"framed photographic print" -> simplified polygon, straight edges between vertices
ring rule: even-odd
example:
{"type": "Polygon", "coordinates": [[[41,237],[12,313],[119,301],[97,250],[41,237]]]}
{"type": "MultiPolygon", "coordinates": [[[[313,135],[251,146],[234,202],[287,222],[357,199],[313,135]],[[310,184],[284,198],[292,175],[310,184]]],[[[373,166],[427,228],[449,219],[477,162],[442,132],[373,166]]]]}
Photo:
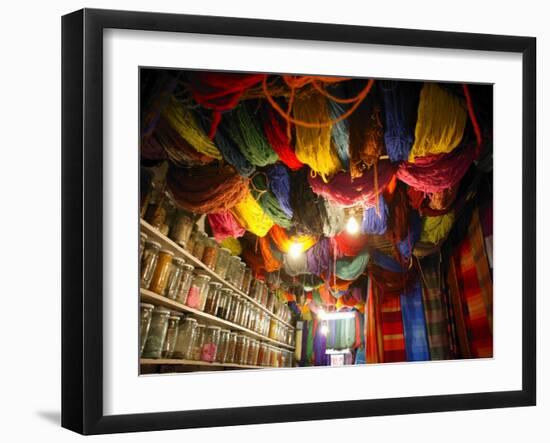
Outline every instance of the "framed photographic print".
{"type": "Polygon", "coordinates": [[[62,17],[63,188],[62,426],[84,434],[93,434],[535,405],[536,397],[535,38],[230,18],[84,9],[62,17]]]}

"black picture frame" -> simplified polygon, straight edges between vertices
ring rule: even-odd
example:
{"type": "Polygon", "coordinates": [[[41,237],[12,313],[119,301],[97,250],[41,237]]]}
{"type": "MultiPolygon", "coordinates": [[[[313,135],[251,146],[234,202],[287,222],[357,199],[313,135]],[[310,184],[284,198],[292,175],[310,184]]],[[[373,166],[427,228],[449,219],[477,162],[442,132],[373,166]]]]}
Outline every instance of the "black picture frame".
{"type": "Polygon", "coordinates": [[[293,22],[221,17],[84,9],[62,17],[62,426],[83,434],[95,434],[342,418],[536,405],[536,59],[536,38],[525,37],[293,22]],[[103,194],[102,101],[103,87],[103,30],[108,28],[307,40],[507,52],[521,54],[523,74],[522,97],[522,181],[523,185],[522,230],[522,390],[512,391],[299,404],[107,416],[103,414],[102,336],[103,194]]]}

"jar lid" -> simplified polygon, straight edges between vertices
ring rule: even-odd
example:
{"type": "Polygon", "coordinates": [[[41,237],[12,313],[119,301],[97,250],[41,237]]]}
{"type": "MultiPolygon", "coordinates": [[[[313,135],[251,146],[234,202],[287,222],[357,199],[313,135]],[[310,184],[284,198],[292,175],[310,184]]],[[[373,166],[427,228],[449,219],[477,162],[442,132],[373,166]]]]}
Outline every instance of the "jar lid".
{"type": "Polygon", "coordinates": [[[185,316],[184,321],[192,322],[196,323],[198,321],[194,318],[190,317],[186,317],[185,316]]]}
{"type": "Polygon", "coordinates": [[[145,303],[141,302],[140,305],[140,307],[150,309],[154,309],[155,306],[153,304],[145,303]]]}
{"type": "Polygon", "coordinates": [[[171,312],[170,319],[177,319],[179,320],[182,316],[183,314],[175,312],[171,312]]]}
{"type": "Polygon", "coordinates": [[[210,325],[206,327],[208,328],[207,329],[217,330],[221,330],[221,327],[217,326],[210,325]]]}
{"type": "Polygon", "coordinates": [[[161,244],[159,242],[152,240],[147,240],[146,242],[146,246],[147,245],[153,246],[159,249],[161,248],[161,244]]]}
{"type": "Polygon", "coordinates": [[[142,232],[140,234],[140,238],[148,239],[146,238],[148,238],[147,234],[146,234],[142,232]]]}
{"type": "Polygon", "coordinates": [[[182,258],[178,257],[174,257],[173,262],[178,265],[183,266],[185,264],[185,260],[182,258]]]}
{"type": "Polygon", "coordinates": [[[228,333],[232,332],[228,329],[222,329],[221,332],[225,332],[224,333],[226,332],[228,333]]]}
{"type": "Polygon", "coordinates": [[[205,327],[205,324],[197,324],[197,327],[205,327]]]}
{"type": "Polygon", "coordinates": [[[167,249],[163,249],[159,252],[169,255],[174,256],[174,252],[167,249]]]}
{"type": "Polygon", "coordinates": [[[230,254],[231,254],[231,250],[227,248],[223,247],[219,249],[222,251],[225,251],[230,254]]]}
{"type": "Polygon", "coordinates": [[[203,272],[197,272],[196,275],[198,277],[203,277],[207,279],[208,282],[211,278],[209,275],[203,272]]]}
{"type": "Polygon", "coordinates": [[[193,266],[189,264],[185,263],[181,266],[184,267],[182,268],[190,271],[193,271],[194,270],[194,266],[193,266]]]}
{"type": "Polygon", "coordinates": [[[218,282],[213,281],[209,283],[210,286],[221,287],[222,285],[222,284],[218,282]]]}
{"type": "Polygon", "coordinates": [[[231,336],[235,336],[235,337],[239,335],[237,332],[231,332],[230,334],[231,336]]]}
{"type": "Polygon", "coordinates": [[[169,315],[172,312],[168,309],[160,306],[156,306],[154,309],[155,314],[156,313],[169,315]]]}
{"type": "Polygon", "coordinates": [[[225,287],[220,290],[224,292],[231,293],[232,291],[233,290],[229,288],[225,288],[225,287]]]}

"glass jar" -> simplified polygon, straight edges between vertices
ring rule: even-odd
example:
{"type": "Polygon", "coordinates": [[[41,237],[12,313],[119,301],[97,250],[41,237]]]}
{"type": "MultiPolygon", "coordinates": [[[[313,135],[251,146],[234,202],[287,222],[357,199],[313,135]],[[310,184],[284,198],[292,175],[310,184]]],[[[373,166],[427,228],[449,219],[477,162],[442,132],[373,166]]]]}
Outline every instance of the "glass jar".
{"type": "Polygon", "coordinates": [[[192,233],[194,224],[194,217],[186,211],[177,208],[174,218],[170,231],[170,238],[176,243],[182,247],[185,248],[188,241],[192,233]]]}
{"type": "Polygon", "coordinates": [[[209,288],[205,306],[203,311],[211,315],[216,315],[221,287],[221,283],[215,282],[209,282],[209,288]]]}
{"type": "Polygon", "coordinates": [[[250,303],[250,312],[249,316],[248,329],[257,332],[258,314],[259,314],[258,310],[255,306],[250,303]]]}
{"type": "Polygon", "coordinates": [[[228,288],[223,288],[219,290],[217,310],[215,315],[219,318],[227,319],[228,315],[227,314],[228,305],[230,302],[230,298],[231,290],[228,288]]]}
{"type": "Polygon", "coordinates": [[[235,265],[235,276],[234,285],[240,290],[242,290],[242,287],[245,269],[246,268],[246,264],[239,259],[239,263],[235,265]]]}
{"type": "Polygon", "coordinates": [[[148,237],[145,233],[140,233],[139,252],[139,263],[141,263],[142,262],[143,254],[144,249],[146,241],[147,241],[148,237]]]}
{"type": "Polygon", "coordinates": [[[167,285],[172,266],[172,261],[174,255],[172,251],[166,250],[164,249],[159,252],[157,264],[150,283],[149,288],[152,291],[158,294],[163,294],[167,285]]]}
{"type": "Polygon", "coordinates": [[[157,359],[161,357],[161,355],[165,339],[168,326],[168,322],[170,314],[169,310],[159,306],[158,306],[153,309],[149,331],[146,342],[143,354],[143,358],[153,358],[157,359]]]}
{"type": "Polygon", "coordinates": [[[274,340],[276,340],[276,334],[277,324],[277,320],[273,317],[271,317],[270,322],[269,328],[268,337],[274,340]]]}
{"type": "Polygon", "coordinates": [[[230,330],[226,329],[222,329],[220,333],[219,345],[218,348],[215,361],[219,363],[223,363],[226,361],[229,341],[230,335],[230,330]]]}
{"type": "Polygon", "coordinates": [[[248,310],[247,301],[243,298],[239,296],[237,300],[239,300],[237,302],[239,305],[239,311],[238,316],[235,320],[235,323],[245,327],[248,321],[248,310]]]}
{"type": "Polygon", "coordinates": [[[204,251],[205,247],[205,242],[207,238],[207,236],[204,232],[200,231],[196,231],[194,235],[194,241],[192,254],[199,260],[202,261],[204,251]]]}
{"type": "Polygon", "coordinates": [[[272,367],[278,367],[279,363],[279,359],[278,352],[279,354],[279,349],[273,346],[272,347],[272,348],[270,356],[271,356],[270,365],[272,367]]]}
{"type": "Polygon", "coordinates": [[[168,235],[175,212],[175,206],[167,192],[163,194],[156,204],[150,205],[146,216],[147,221],[163,235],[168,235]]]}
{"type": "Polygon", "coordinates": [[[147,289],[149,288],[152,277],[155,270],[158,259],[158,255],[161,247],[160,243],[149,240],[145,242],[144,250],[141,262],[140,277],[140,287],[147,289]]]}
{"type": "Polygon", "coordinates": [[[166,194],[161,192],[156,191],[151,197],[145,216],[145,220],[152,226],[158,230],[164,223],[166,219],[166,207],[164,201],[166,198],[166,194]]]}
{"type": "Polygon", "coordinates": [[[237,283],[240,266],[241,261],[240,257],[236,256],[231,256],[230,261],[227,277],[227,278],[232,285],[237,286],[237,283]]]}
{"type": "Polygon", "coordinates": [[[165,339],[162,350],[162,358],[170,359],[173,355],[178,335],[178,330],[179,324],[182,314],[176,312],[172,312],[168,320],[168,326],[165,339]]]}
{"type": "Polygon", "coordinates": [[[182,258],[178,257],[174,257],[172,260],[172,264],[165,289],[163,295],[173,300],[176,298],[180,280],[185,262],[182,258]]]}
{"type": "Polygon", "coordinates": [[[196,309],[200,309],[202,302],[202,295],[206,293],[208,286],[209,281],[210,283],[210,277],[204,274],[195,274],[192,279],[187,298],[185,304],[191,308],[196,309]]]}
{"type": "Polygon", "coordinates": [[[252,280],[250,292],[249,294],[251,298],[259,302],[261,299],[261,293],[262,289],[261,288],[261,283],[263,283],[259,280],[252,280]]]}
{"type": "Polygon", "coordinates": [[[263,342],[259,344],[259,347],[257,359],[257,365],[260,366],[265,366],[265,355],[267,350],[267,346],[265,342],[264,344],[263,342]]]}
{"type": "Polygon", "coordinates": [[[196,334],[197,320],[193,318],[185,317],[180,323],[176,344],[174,349],[173,358],[180,359],[191,359],[192,357],[193,341],[196,334]]]}
{"type": "Polygon", "coordinates": [[[240,302],[240,296],[239,296],[235,293],[234,292],[231,296],[231,302],[228,321],[233,322],[231,323],[237,324],[237,322],[241,313],[242,304],[240,302]]]}
{"type": "Polygon", "coordinates": [[[271,312],[273,312],[274,304],[275,300],[275,296],[273,292],[271,291],[269,291],[266,305],[265,305],[267,309],[271,312]]]}
{"type": "Polygon", "coordinates": [[[266,350],[264,356],[263,366],[270,367],[271,365],[271,361],[273,349],[274,348],[270,345],[266,344],[266,350]]]}
{"type": "Polygon", "coordinates": [[[261,299],[260,297],[259,303],[263,305],[263,306],[267,306],[268,302],[269,291],[268,286],[264,283],[266,282],[262,282],[261,289],[262,287],[261,295],[261,299]]]}
{"type": "Polygon", "coordinates": [[[207,274],[205,272],[199,271],[197,274],[206,278],[208,278],[208,284],[204,285],[200,294],[200,304],[198,308],[199,310],[204,311],[208,295],[210,289],[210,285],[209,285],[211,277],[207,274]]]}
{"type": "Polygon", "coordinates": [[[259,342],[255,339],[250,339],[249,347],[247,355],[247,364],[252,366],[256,366],[258,354],[259,352],[259,342]]]}
{"type": "Polygon", "coordinates": [[[249,295],[251,287],[252,279],[252,270],[249,268],[245,266],[243,277],[241,290],[247,295],[249,295]]]}
{"type": "Polygon", "coordinates": [[[185,245],[185,249],[190,253],[192,254],[194,247],[196,236],[197,231],[198,233],[198,228],[197,224],[194,224],[190,235],[188,240],[185,245]]]}
{"type": "Polygon", "coordinates": [[[180,277],[176,292],[175,299],[178,303],[185,304],[186,302],[193,276],[194,266],[187,264],[183,264],[181,268],[181,277],[180,277]]]}
{"type": "Polygon", "coordinates": [[[204,330],[204,336],[202,345],[201,356],[201,360],[207,362],[213,363],[215,360],[219,344],[221,327],[215,326],[207,326],[204,330]]]}
{"type": "Polygon", "coordinates": [[[236,344],[235,353],[233,361],[233,363],[238,364],[243,364],[243,360],[246,353],[248,349],[247,342],[247,337],[241,334],[239,334],[236,339],[236,344]],[[245,347],[246,345],[246,349],[245,351],[245,347]]]}
{"type": "Polygon", "coordinates": [[[215,269],[217,260],[218,251],[219,247],[214,238],[209,237],[205,241],[205,247],[203,252],[202,261],[207,267],[213,270],[215,269]]]}
{"type": "Polygon", "coordinates": [[[204,338],[204,334],[205,324],[198,324],[195,329],[195,335],[193,339],[192,349],[191,354],[191,359],[195,361],[200,361],[201,359],[202,347],[204,338]]]}
{"type": "Polygon", "coordinates": [[[225,362],[228,363],[234,363],[235,358],[235,354],[237,339],[238,334],[235,332],[231,332],[229,336],[227,348],[227,352],[225,358],[225,362]]]}
{"type": "Polygon", "coordinates": [[[219,248],[215,267],[215,271],[220,277],[225,279],[227,274],[229,262],[231,255],[231,251],[226,248],[219,248]]]}
{"type": "Polygon", "coordinates": [[[142,355],[147,338],[151,322],[152,314],[153,308],[154,310],[154,305],[145,303],[140,303],[140,356],[142,355]]]}

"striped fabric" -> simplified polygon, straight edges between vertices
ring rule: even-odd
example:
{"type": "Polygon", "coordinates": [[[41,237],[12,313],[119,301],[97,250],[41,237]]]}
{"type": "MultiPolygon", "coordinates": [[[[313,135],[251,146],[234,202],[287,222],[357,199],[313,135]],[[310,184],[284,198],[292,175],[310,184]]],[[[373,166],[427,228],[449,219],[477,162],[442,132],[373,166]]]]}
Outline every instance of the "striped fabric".
{"type": "Polygon", "coordinates": [[[426,324],[424,313],[424,308],[422,298],[422,290],[419,280],[409,289],[400,296],[406,354],[407,361],[423,361],[430,360],[426,324]]]}
{"type": "Polygon", "coordinates": [[[476,210],[473,215],[469,230],[468,236],[463,240],[453,258],[456,265],[456,277],[463,303],[466,309],[466,324],[470,341],[471,350],[474,357],[483,358],[489,358],[493,356],[492,317],[492,282],[484,246],[478,211],[476,210]]]}
{"type": "Polygon", "coordinates": [[[419,261],[419,265],[422,282],[422,295],[424,304],[430,354],[432,360],[444,360],[449,358],[450,347],[449,338],[449,318],[447,314],[446,303],[442,289],[440,262],[440,258],[439,254],[433,254],[419,261]]]}
{"type": "Polygon", "coordinates": [[[365,332],[366,338],[366,357],[367,363],[379,363],[383,362],[383,352],[381,328],[380,309],[375,285],[372,284],[372,280],[369,279],[366,312],[365,332]]]}
{"type": "Polygon", "coordinates": [[[448,272],[447,276],[449,317],[454,346],[453,347],[453,358],[472,358],[470,347],[468,332],[466,324],[466,311],[462,301],[461,290],[457,275],[457,267],[453,256],[449,261],[448,272]]]}
{"type": "Polygon", "coordinates": [[[401,307],[400,294],[388,293],[382,297],[381,304],[381,313],[383,344],[383,362],[399,362],[406,361],[405,344],[401,307]]]}

